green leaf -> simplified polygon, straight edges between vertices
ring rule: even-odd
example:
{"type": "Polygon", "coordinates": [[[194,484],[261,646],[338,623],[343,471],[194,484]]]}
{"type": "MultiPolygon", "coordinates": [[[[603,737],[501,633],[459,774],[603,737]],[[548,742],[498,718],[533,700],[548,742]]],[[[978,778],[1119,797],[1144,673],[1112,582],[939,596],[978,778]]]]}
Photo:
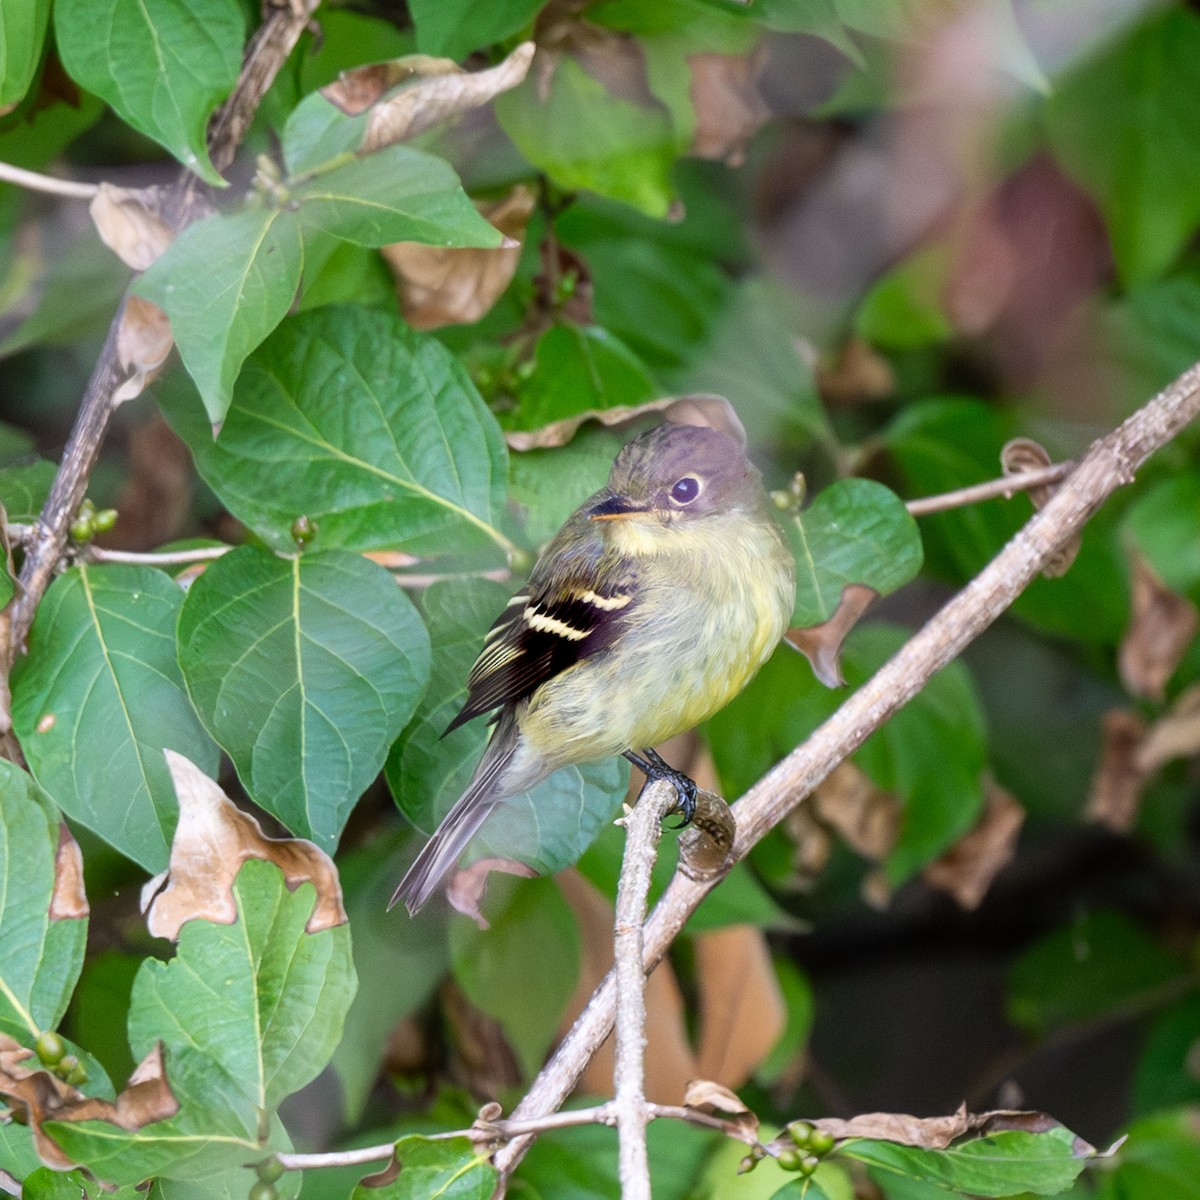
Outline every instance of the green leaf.
{"type": "Polygon", "coordinates": [[[858,335],[877,346],[897,350],[906,350],[944,342],[952,335],[953,329],[943,309],[942,300],[950,265],[945,247],[937,245],[910,256],[873,284],[862,301],[855,318],[855,328],[858,335]]]}
{"type": "Polygon", "coordinates": [[[1200,1200],[1200,1144],[1196,1137],[1194,1108],[1183,1108],[1172,1112],[1162,1113],[1133,1123],[1128,1130],[1128,1139],[1117,1152],[1116,1169],[1097,1172],[1098,1200],[1196,1200],[1200,1200]]]}
{"type": "Polygon", "coordinates": [[[496,98],[495,112],[502,127],[529,162],[567,190],[586,189],[630,205],[653,217],[665,217],[675,194],[669,175],[677,153],[676,138],[667,113],[617,98],[570,57],[560,60],[544,101],[538,98],[542,85],[530,77],[521,86],[496,98]]]}
{"type": "Polygon", "coordinates": [[[636,356],[617,337],[597,326],[555,325],[540,337],[534,351],[534,372],[518,391],[518,408],[505,419],[505,428],[512,430],[533,430],[582,412],[620,406],[632,406],[656,397],[661,391],[636,356]]]}
{"type": "Polygon", "coordinates": [[[481,7],[475,0],[412,0],[410,10],[416,29],[418,50],[422,53],[460,60],[475,50],[503,40],[526,28],[547,0],[495,0],[481,7]]]}
{"type": "Polygon", "coordinates": [[[498,1174],[485,1155],[478,1152],[467,1137],[435,1140],[409,1135],[396,1142],[395,1155],[402,1169],[393,1181],[380,1187],[359,1185],[352,1193],[351,1200],[488,1200],[497,1185],[498,1174]]]}
{"type": "Polygon", "coordinates": [[[79,1169],[63,1172],[47,1167],[41,1167],[25,1178],[21,1195],[24,1200],[144,1200],[145,1192],[131,1185],[126,1187],[114,1190],[103,1188],[79,1169]]]}
{"type": "Polygon", "coordinates": [[[1051,1196],[1070,1187],[1095,1152],[1068,1129],[1056,1126],[1043,1132],[1006,1131],[964,1141],[943,1150],[930,1150],[881,1141],[853,1140],[838,1147],[839,1156],[868,1163],[884,1174],[894,1173],[937,1185],[951,1191],[990,1197],[1005,1197],[1022,1192],[1051,1196]]]}
{"type": "Polygon", "coordinates": [[[1200,1041],[1200,997],[1192,993],[1157,1015],[1149,1029],[1144,1049],[1137,1065],[1133,1083],[1131,1104],[1136,1113],[1143,1114],[1164,1108],[1200,1102],[1200,1080],[1195,1069],[1196,1048],[1200,1041]]]}
{"type": "Polygon", "coordinates": [[[289,116],[281,137],[282,152],[289,176],[295,178],[333,161],[354,153],[361,146],[370,114],[370,108],[354,117],[349,116],[318,92],[313,92],[302,100],[289,116]]]}
{"type": "Polygon", "coordinates": [[[41,62],[50,11],[50,0],[9,0],[0,4],[0,115],[9,112],[24,98],[41,62]]]}
{"type": "Polygon", "coordinates": [[[898,497],[885,486],[867,479],[842,479],[819,493],[807,508],[784,523],[796,558],[797,578],[796,604],[790,623],[793,627],[810,627],[827,621],[839,607],[843,587],[854,582],[870,587],[885,596],[917,576],[924,558],[917,524],[898,497]]]}
{"type": "Polygon", "coordinates": [[[318,525],[315,547],[361,550],[392,546],[423,555],[510,545],[497,526],[503,516],[506,453],[498,426],[459,363],[436,339],[409,329],[396,315],[354,307],[333,307],[301,314],[288,322],[247,362],[221,433],[214,443],[197,407],[177,391],[161,396],[169,419],[192,449],[200,473],[232,513],[277,551],[294,550],[291,525],[303,513],[318,525]]]}
{"type": "Polygon", "coordinates": [[[179,657],[191,696],[207,728],[230,755],[250,796],[292,831],[332,851],[355,802],[382,768],[389,746],[411,716],[427,683],[430,642],[415,608],[384,569],[357,555],[337,550],[285,560],[248,546],[217,559],[191,587],[178,622],[179,657]]]}
{"type": "Polygon", "coordinates": [[[1186,966],[1120,913],[1100,910],[1065,928],[1057,929],[1028,950],[1015,962],[1009,977],[1008,1016],[1013,1023],[1032,1034],[1043,1034],[1063,1026],[1086,1021],[1124,1007],[1142,1004],[1169,993],[1186,979],[1186,966]]]}
{"type": "Polygon", "coordinates": [[[213,216],[188,227],[135,284],[134,291],[157,304],[167,313],[179,352],[200,393],[212,424],[223,421],[237,376],[247,356],[273,331],[290,308],[302,278],[304,249],[299,226],[293,213],[282,209],[251,208],[231,216],[213,216]]]}
{"type": "Polygon", "coordinates": [[[0,470],[0,501],[7,521],[31,523],[37,519],[48,495],[56,473],[56,465],[43,459],[36,462],[8,467],[0,470]]]}
{"type": "MultiPolygon", "coordinates": [[[[489,735],[484,720],[471,721],[443,737],[443,733],[465,698],[467,676],[482,644],[484,634],[509,597],[506,589],[481,581],[466,580],[433,584],[421,600],[433,647],[430,686],[411,723],[396,742],[385,769],[389,786],[404,814],[420,828],[431,831],[465,789],[489,735]]],[[[627,784],[628,766],[620,758],[560,769],[526,793],[505,799],[472,842],[468,859],[490,856],[517,859],[546,875],[574,862],[612,817],[627,784]]]]}
{"type": "Polygon", "coordinates": [[[0,878],[5,882],[0,891],[0,1030],[29,1047],[42,1031],[55,1029],[61,1020],[81,970],[88,923],[86,918],[60,918],[51,913],[61,821],[46,795],[24,771],[6,760],[0,760],[0,878]]]}
{"type": "Polygon", "coordinates": [[[398,143],[358,157],[295,185],[291,202],[298,206],[298,220],[310,236],[323,233],[364,246],[376,247],[398,241],[413,241],[443,247],[498,247],[504,239],[500,232],[480,215],[463,191],[455,171],[441,159],[398,143]]]}
{"type": "Polygon", "coordinates": [[[1197,537],[1197,515],[1200,511],[1200,473],[1191,471],[1163,481],[1139,497],[1126,512],[1124,522],[1126,531],[1168,588],[1195,601],[1200,600],[1200,541],[1197,537]]]}
{"type": "Polygon", "coordinates": [[[175,656],[175,623],[184,598],[181,591],[162,571],[130,565],[82,566],[57,578],[39,607],[30,638],[29,654],[14,674],[13,724],[33,774],[63,810],[151,873],[165,869],[177,814],[176,799],[162,750],[172,748],[212,773],[217,769],[217,751],[198,721],[185,692],[175,656]]]}
{"type": "Polygon", "coordinates": [[[15,588],[12,578],[5,563],[0,562],[0,608],[6,606],[14,594],[15,588]]]}
{"type": "Polygon", "coordinates": [[[469,920],[455,920],[449,925],[453,975],[471,1002],[499,1022],[526,1078],[532,1078],[542,1064],[578,980],[582,949],[574,915],[553,879],[524,880],[513,888],[510,900],[496,917],[489,913],[490,929],[480,930],[469,920]]]}
{"type": "Polygon", "coordinates": [[[246,1193],[254,1177],[245,1164],[287,1144],[274,1112],[282,1100],[315,1078],[331,1056],[356,987],[347,924],[309,935],[304,930],[315,904],[315,889],[307,882],[291,890],[275,864],[253,859],[244,864],[233,886],[239,919],[229,926],[195,918],[182,925],[176,956],[168,962],[146,959],[135,980],[129,1020],[130,1043],[139,1060],[161,1039],[165,1047],[167,1076],[181,1109],[174,1117],[129,1132],[107,1122],[53,1123],[48,1130],[65,1151],[104,1180],[124,1185],[158,1174],[181,1180],[201,1180],[214,1189],[234,1178],[246,1193]],[[273,1128],[259,1138],[268,1117],[273,1128]]]}
{"type": "Polygon", "coordinates": [[[225,182],[209,160],[205,137],[209,117],[238,80],[245,34],[245,10],[237,0],[59,0],[54,9],[56,44],[66,69],[80,85],[104,99],[126,122],[158,142],[211,185],[222,186],[225,182]]]}
{"type": "Polygon", "coordinates": [[[1059,82],[1045,109],[1046,131],[1058,161],[1098,202],[1108,225],[1118,268],[1126,283],[1146,280],[1162,274],[1192,236],[1200,216],[1200,150],[1194,136],[1194,98],[1200,86],[1200,16],[1183,8],[1171,7],[1154,15],[1059,82]],[[1122,103],[1113,105],[1113,96],[1122,97],[1122,103]]]}

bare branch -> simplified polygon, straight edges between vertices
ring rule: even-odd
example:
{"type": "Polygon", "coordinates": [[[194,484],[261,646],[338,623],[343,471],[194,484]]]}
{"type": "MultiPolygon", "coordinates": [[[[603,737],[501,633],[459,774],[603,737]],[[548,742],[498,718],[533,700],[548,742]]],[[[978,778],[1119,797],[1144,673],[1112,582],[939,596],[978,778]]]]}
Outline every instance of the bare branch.
{"type": "Polygon", "coordinates": [[[49,176],[0,161],[0,181],[8,182],[29,190],[56,195],[67,198],[91,200],[99,191],[99,185],[49,176]]]}
{"type": "MultiPolygon", "coordinates": [[[[734,807],[738,830],[731,860],[738,861],[879,727],[923,688],[927,681],[1000,616],[1063,545],[1072,539],[1111,493],[1131,481],[1141,464],[1200,414],[1200,367],[1198,363],[1109,435],[1093,444],[1047,505],[1022,528],[992,562],[802,744],[751,788],[734,807]]],[[[612,1029],[616,998],[615,975],[611,970],[514,1113],[514,1119],[532,1119],[559,1106],[570,1092],[588,1060],[612,1029]]],[[[645,969],[653,968],[716,881],[696,881],[677,873],[652,913],[645,930],[645,969]]],[[[512,1142],[496,1155],[496,1166],[506,1174],[513,1170],[528,1147],[529,1138],[512,1142]]]]}
{"type": "Polygon", "coordinates": [[[1071,461],[1051,465],[1031,471],[1016,473],[946,493],[916,499],[906,503],[907,512],[916,517],[966,506],[995,498],[1010,498],[1017,492],[1058,482],[1067,477],[1077,464],[1071,461]]]}
{"type": "Polygon", "coordinates": [[[646,1128],[649,1117],[645,1096],[645,1058],[646,1038],[645,973],[643,966],[643,931],[652,872],[662,831],[662,819],[678,801],[674,786],[664,779],[646,783],[633,810],[624,818],[626,841],[616,901],[614,927],[614,968],[617,990],[614,1101],[619,1138],[619,1176],[625,1200],[651,1200],[646,1128]]]}

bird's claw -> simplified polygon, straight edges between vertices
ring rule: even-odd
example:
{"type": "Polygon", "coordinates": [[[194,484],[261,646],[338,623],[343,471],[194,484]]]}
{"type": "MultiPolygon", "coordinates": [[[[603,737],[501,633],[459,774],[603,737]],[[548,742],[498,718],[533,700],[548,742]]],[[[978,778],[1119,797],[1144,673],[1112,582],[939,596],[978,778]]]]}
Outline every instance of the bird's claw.
{"type": "Polygon", "coordinates": [[[662,780],[670,783],[676,790],[678,802],[667,815],[679,814],[682,819],[671,827],[681,830],[691,823],[696,812],[698,787],[693,779],[668,765],[655,751],[647,749],[640,754],[630,751],[624,756],[647,776],[647,783],[662,780]]]}

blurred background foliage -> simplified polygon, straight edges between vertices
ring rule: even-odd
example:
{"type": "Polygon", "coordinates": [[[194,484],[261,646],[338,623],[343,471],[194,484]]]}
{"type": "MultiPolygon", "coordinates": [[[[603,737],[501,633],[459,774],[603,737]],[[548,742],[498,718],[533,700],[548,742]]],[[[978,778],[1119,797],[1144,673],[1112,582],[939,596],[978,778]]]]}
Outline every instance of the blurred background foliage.
{"type": "MultiPolygon", "coordinates": [[[[483,632],[511,585],[502,550],[520,564],[601,481],[625,433],[579,417],[699,390],[730,397],[773,488],[803,473],[809,496],[850,475],[881,481],[907,501],[997,477],[1006,441],[1033,437],[1055,461],[1076,456],[1200,356],[1200,14],[1192,4],[1113,0],[413,0],[324,7],[266,98],[231,176],[236,197],[251,187],[256,157],[299,154],[298,104],[344,70],[407,53],[448,57],[481,71],[531,36],[539,48],[524,82],[409,144],[453,166],[471,199],[520,249],[447,251],[354,235],[305,243],[302,283],[279,330],[252,356],[217,416],[178,367],[119,414],[88,494],[120,517],[99,545],[145,551],[187,538],[251,540],[242,569],[270,572],[260,548],[290,545],[290,516],[312,515],[328,580],[305,576],[315,602],[381,586],[347,551],[403,546],[368,508],[297,508],[297,483],[254,455],[273,380],[309,415],[331,399],[326,348],[383,380],[426,367],[460,396],[455,450],[471,520],[408,546],[411,602],[400,617],[388,596],[360,619],[404,644],[398,677],[379,684],[369,772],[346,766],[349,807],[321,827],[265,805],[287,828],[338,848],[360,988],[331,1068],[284,1107],[293,1139],[315,1147],[470,1123],[470,1095],[515,1098],[602,970],[621,840],[606,823],[623,776],[603,763],[559,784],[576,822],[561,846],[547,834],[539,866],[580,865],[552,881],[492,882],[487,933],[443,911],[412,922],[382,908],[414,840],[388,792],[425,829],[475,761],[481,729],[437,741],[483,632]]],[[[1147,1200],[1200,1196],[1200,877],[1197,870],[1200,728],[1200,467],[1191,429],[1094,517],[1067,572],[1035,583],[1001,621],[877,735],[709,899],[652,989],[651,1097],[671,1103],[694,1073],[736,1085],[762,1117],[1027,1106],[1047,1111],[1099,1147],[1132,1133],[1114,1168],[1084,1174],[1072,1195],[1147,1200]]],[[[82,204],[0,187],[1,495],[11,521],[36,514],[129,271],[100,241],[82,204]]],[[[72,6],[57,0],[49,44],[0,125],[0,161],[136,187],[175,177],[161,137],[89,89],[72,6]]],[[[158,869],[161,844],[116,853],[99,817],[81,826],[93,913],[89,956],[64,1028],[120,1081],[132,1066],[122,1020],[139,960],[154,949],[136,916],[137,867],[158,869]]],[[[856,686],[1029,518],[1030,502],[1022,495],[920,517],[923,573],[873,609],[848,640],[843,671],[856,686]]],[[[840,703],[785,646],[741,697],[674,755],[735,799],[840,703]]],[[[693,1130],[653,1128],[657,1196],[770,1196],[785,1177],[733,1179],[729,1152],[693,1130]]],[[[544,1137],[529,1157],[521,1195],[615,1195],[611,1135],[590,1128],[544,1137]]],[[[185,601],[179,654],[192,703],[255,800],[254,765],[227,744],[200,675],[222,675],[220,630],[204,630],[227,585],[212,568],[185,601]]],[[[947,1193],[875,1170],[858,1194],[917,1200],[947,1193]]],[[[345,1177],[307,1174],[304,1196],[347,1195],[345,1177]]],[[[213,770],[217,749],[197,724],[195,760],[213,770]]],[[[364,425],[349,435],[375,454],[379,433],[364,425]]],[[[496,852],[531,836],[517,817],[496,852]]],[[[33,773],[59,804],[51,765],[33,773]]],[[[423,420],[397,400],[390,421],[423,420]]],[[[606,1091],[602,1065],[584,1083],[606,1091]]]]}

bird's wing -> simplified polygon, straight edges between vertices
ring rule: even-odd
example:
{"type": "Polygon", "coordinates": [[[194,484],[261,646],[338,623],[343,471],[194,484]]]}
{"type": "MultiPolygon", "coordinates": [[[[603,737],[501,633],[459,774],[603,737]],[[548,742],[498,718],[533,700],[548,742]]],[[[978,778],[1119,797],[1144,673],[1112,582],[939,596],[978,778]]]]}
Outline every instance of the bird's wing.
{"type": "Polygon", "coordinates": [[[598,554],[591,562],[574,562],[541,579],[536,569],[528,587],[515,595],[488,633],[483,648],[468,677],[468,693],[464,706],[448,727],[447,733],[475,716],[528,697],[545,682],[570,667],[610,645],[621,630],[636,600],[636,577],[629,568],[598,554]]]}

